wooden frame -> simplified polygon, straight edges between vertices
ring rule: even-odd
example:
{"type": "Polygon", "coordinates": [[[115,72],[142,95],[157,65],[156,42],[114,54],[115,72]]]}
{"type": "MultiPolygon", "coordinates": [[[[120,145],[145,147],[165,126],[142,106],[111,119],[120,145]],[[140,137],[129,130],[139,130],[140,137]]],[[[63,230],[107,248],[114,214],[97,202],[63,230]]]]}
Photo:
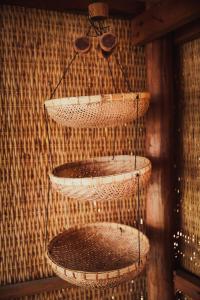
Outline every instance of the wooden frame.
{"type": "Polygon", "coordinates": [[[172,238],[173,234],[173,194],[174,196],[173,187],[173,141],[171,137],[173,130],[173,113],[171,109],[173,106],[173,65],[172,56],[173,47],[171,35],[153,42],[146,46],[147,70],[147,74],[148,90],[151,95],[151,105],[147,113],[146,130],[146,152],[152,163],[152,172],[151,181],[147,191],[147,212],[146,216],[147,230],[151,248],[147,276],[148,300],[169,300],[173,299],[174,291],[172,274],[173,270],[172,264],[173,258],[173,242],[172,238]]]}
{"type": "Polygon", "coordinates": [[[200,298],[200,278],[199,278],[195,276],[190,273],[183,270],[178,270],[174,272],[174,280],[175,288],[178,290],[180,290],[185,294],[190,297],[194,300],[199,300],[200,298]]]}
{"type": "MultiPolygon", "coordinates": [[[[66,11],[70,11],[87,14],[88,10],[88,5],[90,1],[82,0],[75,0],[71,1],[63,0],[56,1],[52,0],[42,0],[44,1],[36,0],[2,0],[1,2],[2,4],[11,5],[15,5],[25,7],[41,9],[49,10],[66,11]]],[[[110,13],[112,15],[116,15],[123,14],[127,16],[134,16],[140,13],[145,10],[145,5],[144,1],[138,0],[135,1],[131,0],[122,1],[120,0],[107,0],[106,3],[108,4],[110,13]]]]}
{"type": "Polygon", "coordinates": [[[195,0],[167,0],[162,2],[155,5],[136,17],[132,21],[132,40],[134,45],[141,45],[156,39],[166,34],[171,31],[176,29],[200,17],[200,8],[199,1],[195,0]]]}
{"type": "Polygon", "coordinates": [[[198,19],[182,27],[174,32],[174,42],[177,46],[177,44],[182,44],[186,42],[188,42],[200,37],[200,19],[198,19]]]}

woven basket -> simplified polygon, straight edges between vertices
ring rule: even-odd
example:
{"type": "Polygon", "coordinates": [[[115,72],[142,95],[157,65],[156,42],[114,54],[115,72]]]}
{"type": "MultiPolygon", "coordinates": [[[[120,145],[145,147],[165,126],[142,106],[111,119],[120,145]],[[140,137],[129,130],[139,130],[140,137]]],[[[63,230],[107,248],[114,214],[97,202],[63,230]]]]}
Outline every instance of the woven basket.
{"type": "Polygon", "coordinates": [[[113,157],[110,156],[69,163],[56,167],[50,175],[50,179],[54,188],[61,193],[69,197],[79,200],[87,200],[91,201],[108,200],[124,198],[132,195],[137,190],[137,174],[140,174],[140,187],[145,187],[149,180],[151,172],[151,163],[147,158],[136,156],[136,170],[134,165],[135,161],[135,157],[130,155],[121,155],[113,157]]]}
{"type": "Polygon", "coordinates": [[[85,225],[79,229],[75,228],[72,228],[60,234],[52,239],[48,246],[46,258],[56,274],[63,279],[75,285],[86,287],[107,287],[114,286],[122,282],[133,279],[141,273],[145,267],[149,250],[149,242],[147,237],[136,229],[129,226],[120,224],[103,222],[85,225]],[[139,238],[140,240],[140,264],[139,261],[139,238]]]}
{"type": "Polygon", "coordinates": [[[75,51],[81,54],[87,53],[90,50],[91,46],[91,40],[86,36],[81,36],[83,37],[79,37],[75,39],[74,43],[74,47],[75,51]]]}
{"type": "Polygon", "coordinates": [[[129,93],[113,94],[90,96],[85,96],[64,98],[49,100],[45,101],[45,106],[51,118],[60,124],[64,126],[81,128],[88,127],[97,127],[114,126],[125,123],[133,121],[137,116],[137,102],[136,98],[139,94],[138,107],[138,117],[143,116],[147,110],[149,105],[150,95],[148,92],[136,94],[137,93],[129,93]]]}
{"type": "Polygon", "coordinates": [[[112,33],[110,32],[106,32],[108,33],[105,33],[101,36],[99,41],[100,45],[100,47],[101,47],[103,51],[108,52],[112,51],[113,49],[117,44],[117,40],[116,36],[112,33]]]}

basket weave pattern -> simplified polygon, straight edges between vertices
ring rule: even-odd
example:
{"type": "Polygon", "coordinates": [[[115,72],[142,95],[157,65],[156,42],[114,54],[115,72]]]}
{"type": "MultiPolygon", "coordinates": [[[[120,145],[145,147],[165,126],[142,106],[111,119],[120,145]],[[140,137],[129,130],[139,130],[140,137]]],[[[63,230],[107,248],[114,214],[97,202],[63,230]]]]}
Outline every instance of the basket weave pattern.
{"type": "Polygon", "coordinates": [[[121,156],[109,157],[103,157],[75,163],[71,163],[60,166],[54,169],[52,174],[50,176],[53,188],[59,192],[69,197],[71,197],[77,200],[85,200],[94,201],[118,199],[129,197],[136,191],[138,182],[137,177],[138,173],[140,176],[140,187],[145,187],[149,180],[151,172],[151,162],[146,158],[136,156],[136,170],[134,166],[135,156],[121,155],[121,156]]]}
{"type": "Polygon", "coordinates": [[[73,127],[79,127],[83,128],[90,127],[97,127],[114,126],[130,122],[137,118],[137,101],[138,103],[138,117],[143,116],[147,110],[149,105],[149,100],[150,96],[149,93],[122,93],[120,94],[114,94],[91,96],[86,96],[65,98],[49,100],[45,101],[45,105],[49,115],[59,124],[64,126],[73,127]],[[139,100],[135,100],[137,95],[139,95],[139,100]]]}
{"type": "Polygon", "coordinates": [[[103,287],[113,286],[129,279],[133,279],[137,275],[144,269],[149,251],[149,243],[147,238],[144,234],[140,233],[140,242],[141,246],[140,251],[140,263],[139,265],[138,238],[138,230],[134,228],[125,225],[113,223],[96,223],[83,226],[80,229],[72,228],[64,232],[53,238],[48,247],[47,258],[54,271],[63,279],[80,286],[103,287]]]}

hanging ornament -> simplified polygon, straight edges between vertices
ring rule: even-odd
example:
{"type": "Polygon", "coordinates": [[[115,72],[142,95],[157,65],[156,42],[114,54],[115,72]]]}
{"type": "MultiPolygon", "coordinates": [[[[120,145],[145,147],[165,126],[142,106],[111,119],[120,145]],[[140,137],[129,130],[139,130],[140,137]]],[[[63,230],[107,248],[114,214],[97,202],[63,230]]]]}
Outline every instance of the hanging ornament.
{"type": "Polygon", "coordinates": [[[91,41],[88,36],[84,36],[77,38],[74,42],[74,47],[75,51],[81,54],[86,53],[90,50],[91,46],[91,41]]]}
{"type": "MultiPolygon", "coordinates": [[[[45,101],[45,116],[52,169],[50,176],[52,187],[61,193],[78,201],[109,201],[137,195],[137,229],[125,225],[113,223],[99,223],[89,224],[76,228],[71,228],[53,238],[48,245],[46,254],[48,262],[56,274],[66,281],[80,286],[105,287],[114,286],[124,281],[134,278],[140,274],[145,267],[149,251],[149,240],[141,231],[140,202],[140,189],[147,185],[151,174],[151,163],[147,158],[137,155],[138,149],[138,134],[139,128],[138,121],[148,109],[150,97],[148,92],[138,93],[133,92],[126,72],[119,57],[115,51],[117,47],[117,37],[103,26],[102,20],[108,18],[108,6],[103,3],[91,3],[89,7],[89,29],[85,35],[76,39],[74,43],[75,52],[58,83],[52,92],[49,100],[45,101]],[[117,85],[114,78],[110,61],[114,58],[127,86],[128,92],[101,95],[72,97],[53,99],[57,90],[76,58],[90,51],[91,47],[91,30],[95,31],[95,36],[99,41],[99,49],[107,64],[114,88],[117,90],[117,85]],[[53,168],[53,164],[47,114],[55,121],[64,126],[79,128],[88,128],[115,126],[114,133],[113,155],[108,157],[102,157],[76,162],[69,163],[53,168]],[[121,124],[125,124],[134,120],[136,121],[135,155],[116,155],[115,151],[116,127],[121,124]]],[[[46,236],[48,240],[48,210],[50,190],[50,186],[48,190],[46,236]]]]}

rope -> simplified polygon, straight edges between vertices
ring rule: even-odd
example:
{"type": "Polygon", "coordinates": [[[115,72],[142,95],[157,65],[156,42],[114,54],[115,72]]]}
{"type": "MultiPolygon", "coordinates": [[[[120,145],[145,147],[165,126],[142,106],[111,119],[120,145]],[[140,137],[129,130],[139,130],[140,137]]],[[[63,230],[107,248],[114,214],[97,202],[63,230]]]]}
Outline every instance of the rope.
{"type": "Polygon", "coordinates": [[[78,54],[78,52],[75,52],[75,53],[71,60],[65,69],[64,68],[63,74],[58,82],[56,86],[52,92],[50,96],[50,98],[51,100],[54,95],[56,91],[60,85],[62,81],[65,77],[68,71],[75,59],[78,54]]]}
{"type": "Polygon", "coordinates": [[[48,143],[49,149],[50,159],[49,159],[50,161],[51,167],[53,170],[53,162],[52,153],[51,144],[49,131],[48,118],[47,112],[44,104],[44,113],[45,125],[47,136],[48,143]]]}
{"type": "Polygon", "coordinates": [[[124,78],[124,82],[125,82],[128,88],[128,92],[132,92],[131,85],[127,75],[121,63],[116,54],[113,56],[115,56],[116,62],[120,69],[124,78]]]}
{"type": "Polygon", "coordinates": [[[45,208],[45,247],[47,247],[47,245],[49,237],[48,229],[49,217],[49,212],[50,196],[50,178],[48,181],[48,187],[47,198],[47,202],[45,208]]]}
{"type": "MultiPolygon", "coordinates": [[[[47,247],[48,239],[49,238],[48,231],[49,213],[50,194],[50,179],[48,179],[48,185],[47,200],[45,208],[45,247],[47,247]]],[[[52,152],[50,139],[49,130],[48,121],[48,117],[45,106],[44,104],[44,110],[45,124],[47,135],[49,150],[50,157],[50,161],[51,169],[53,169],[53,163],[52,152]]]]}
{"type": "MultiPolygon", "coordinates": [[[[50,195],[50,180],[49,178],[48,183],[47,202],[45,208],[45,247],[47,247],[47,244],[49,236],[48,232],[49,214],[50,195]]],[[[50,163],[52,171],[53,169],[53,159],[51,145],[49,130],[48,117],[46,109],[44,104],[44,113],[45,125],[47,134],[47,138],[49,147],[50,163]]],[[[56,86],[51,93],[50,98],[51,100],[54,95],[56,91],[65,77],[71,66],[78,54],[78,52],[76,52],[70,61],[65,69],[64,68],[63,74],[59,80],[56,86]]],[[[90,27],[87,33],[87,35],[89,34],[91,27],[90,27]]]]}
{"type": "Polygon", "coordinates": [[[113,155],[112,159],[114,160],[115,154],[115,147],[116,135],[117,127],[114,127],[114,137],[113,150],[113,155]]]}
{"type": "Polygon", "coordinates": [[[107,58],[106,60],[108,65],[108,69],[111,77],[113,86],[114,86],[115,92],[117,91],[117,88],[115,84],[114,78],[110,64],[109,60],[107,58]]]}
{"type": "MultiPolygon", "coordinates": [[[[108,65],[108,69],[111,77],[113,86],[114,86],[115,92],[117,91],[117,88],[115,84],[114,78],[110,64],[109,60],[107,58],[106,60],[108,65]]],[[[113,159],[114,161],[115,153],[115,149],[116,135],[116,126],[114,129],[114,134],[113,149],[113,159]]]]}
{"type": "Polygon", "coordinates": [[[100,27],[97,27],[91,17],[92,16],[88,16],[88,19],[91,25],[94,29],[95,32],[97,36],[100,36],[102,33],[100,29],[98,28],[100,27]]]}
{"type": "MultiPolygon", "coordinates": [[[[136,108],[137,110],[136,115],[137,113],[136,122],[136,129],[135,146],[135,163],[134,161],[135,168],[136,170],[137,163],[136,165],[137,159],[138,142],[138,129],[139,121],[138,123],[139,107],[139,95],[137,95],[136,98],[136,108]]],[[[131,92],[132,92],[131,85],[127,75],[125,72],[123,67],[120,61],[117,56],[116,54],[115,56],[116,62],[120,68],[121,71],[124,78],[124,80],[128,88],[128,91],[131,92]]]]}
{"type": "MultiPolygon", "coordinates": [[[[140,175],[138,172],[137,177],[137,216],[138,234],[138,250],[139,256],[138,258],[139,262],[139,266],[141,262],[141,254],[140,235],[140,192],[139,179],[140,175]]],[[[134,164],[136,170],[137,164],[137,160],[138,142],[138,133],[139,117],[138,119],[139,111],[139,96],[137,93],[136,100],[136,123],[136,127],[135,146],[135,155],[134,164]]],[[[132,92],[131,85],[127,75],[120,61],[117,56],[116,54],[115,56],[116,62],[120,69],[124,78],[124,81],[127,86],[129,92],[132,92]]]]}
{"type": "Polygon", "coordinates": [[[139,99],[139,95],[137,95],[136,98],[136,111],[137,109],[136,113],[136,117],[137,115],[136,120],[136,129],[135,144],[135,159],[134,164],[136,170],[137,164],[137,158],[138,142],[138,116],[139,110],[138,112],[139,108],[138,105],[139,99]]]}
{"type": "Polygon", "coordinates": [[[141,252],[140,237],[140,194],[139,179],[140,175],[138,173],[137,176],[137,214],[138,230],[138,245],[139,261],[139,266],[140,264],[141,252]]]}

